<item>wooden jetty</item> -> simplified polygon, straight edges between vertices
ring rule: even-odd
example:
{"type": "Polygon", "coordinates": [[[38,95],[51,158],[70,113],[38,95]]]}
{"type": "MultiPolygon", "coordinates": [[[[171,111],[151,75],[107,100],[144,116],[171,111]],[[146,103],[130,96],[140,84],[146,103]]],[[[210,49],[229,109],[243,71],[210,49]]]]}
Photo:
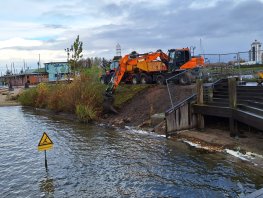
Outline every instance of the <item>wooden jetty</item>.
{"type": "Polygon", "coordinates": [[[166,113],[166,126],[167,136],[171,135],[177,131],[184,129],[188,129],[197,127],[202,130],[205,126],[205,116],[211,116],[227,118],[229,121],[230,136],[234,136],[239,135],[238,130],[239,123],[243,123],[259,130],[263,130],[263,86],[256,85],[254,86],[249,86],[239,83],[236,78],[230,78],[226,79],[221,79],[214,83],[209,83],[203,84],[201,79],[197,81],[197,94],[190,97],[170,109],[166,113]]]}

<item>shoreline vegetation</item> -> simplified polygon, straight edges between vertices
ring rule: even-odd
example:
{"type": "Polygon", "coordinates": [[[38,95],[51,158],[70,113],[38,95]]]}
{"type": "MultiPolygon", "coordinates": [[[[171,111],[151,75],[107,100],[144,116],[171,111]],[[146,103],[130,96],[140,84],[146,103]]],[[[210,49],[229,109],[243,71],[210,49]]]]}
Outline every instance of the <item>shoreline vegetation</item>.
{"type": "Polygon", "coordinates": [[[41,83],[34,87],[24,91],[18,98],[18,101],[24,106],[30,106],[36,108],[48,109],[58,113],[62,112],[65,113],[75,114],[79,120],[85,122],[89,122],[93,120],[97,120],[102,113],[103,91],[105,90],[105,86],[100,83],[97,79],[97,75],[93,75],[97,71],[91,70],[93,71],[86,71],[79,73],[81,75],[75,76],[74,81],[70,83],[63,83],[51,84],[41,83]]]}
{"type": "MultiPolygon", "coordinates": [[[[74,80],[70,83],[65,83],[51,84],[41,83],[36,86],[29,89],[25,90],[19,95],[18,100],[22,106],[27,106],[44,109],[51,110],[56,113],[68,113],[76,116],[80,122],[90,122],[100,120],[103,116],[103,101],[104,93],[106,89],[106,85],[101,84],[99,77],[100,69],[96,67],[84,70],[77,76],[75,76],[74,80]]],[[[114,105],[118,110],[122,105],[126,103],[130,100],[137,94],[151,85],[125,86],[120,85],[116,91],[114,105]]]]}

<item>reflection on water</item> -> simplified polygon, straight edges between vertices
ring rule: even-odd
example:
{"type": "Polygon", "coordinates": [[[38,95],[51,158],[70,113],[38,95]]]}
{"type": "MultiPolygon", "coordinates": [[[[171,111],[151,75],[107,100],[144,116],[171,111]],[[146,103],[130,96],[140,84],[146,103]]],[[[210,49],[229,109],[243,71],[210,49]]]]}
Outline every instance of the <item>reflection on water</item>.
{"type": "Polygon", "coordinates": [[[39,183],[39,185],[40,191],[44,193],[46,195],[44,196],[51,197],[49,196],[53,195],[54,191],[54,185],[53,180],[47,173],[46,177],[43,178],[39,183]]]}
{"type": "Polygon", "coordinates": [[[238,159],[221,154],[200,152],[181,143],[171,141],[157,134],[127,129],[114,130],[96,126],[79,124],[40,113],[36,113],[32,110],[19,107],[0,107],[0,124],[1,128],[0,141],[0,173],[0,185],[3,197],[126,197],[215,197],[236,197],[242,193],[246,194],[263,187],[263,179],[261,175],[245,166],[238,159]],[[44,152],[37,152],[37,145],[43,133],[47,132],[54,143],[54,149],[47,151],[48,172],[46,172],[44,164],[44,152]]]}

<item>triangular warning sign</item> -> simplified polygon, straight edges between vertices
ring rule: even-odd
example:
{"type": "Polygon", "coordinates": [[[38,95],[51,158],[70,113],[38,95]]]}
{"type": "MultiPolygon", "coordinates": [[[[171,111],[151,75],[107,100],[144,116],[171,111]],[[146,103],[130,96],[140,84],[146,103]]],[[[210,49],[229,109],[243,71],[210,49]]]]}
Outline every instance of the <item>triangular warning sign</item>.
{"type": "Polygon", "coordinates": [[[38,145],[38,149],[39,151],[48,150],[52,148],[53,147],[53,143],[52,141],[46,133],[44,132],[41,139],[40,140],[38,145]]]}

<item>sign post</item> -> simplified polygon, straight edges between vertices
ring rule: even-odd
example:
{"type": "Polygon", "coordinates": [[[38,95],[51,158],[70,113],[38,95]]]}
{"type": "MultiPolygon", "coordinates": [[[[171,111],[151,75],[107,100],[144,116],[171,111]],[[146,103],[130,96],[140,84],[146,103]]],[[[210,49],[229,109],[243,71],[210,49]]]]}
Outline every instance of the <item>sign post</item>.
{"type": "Polygon", "coordinates": [[[46,150],[49,150],[53,148],[53,143],[52,141],[46,133],[44,132],[41,139],[40,140],[38,146],[38,150],[40,151],[44,151],[45,153],[45,167],[47,170],[47,161],[46,154],[46,150]]]}
{"type": "Polygon", "coordinates": [[[45,167],[47,170],[47,161],[46,154],[46,150],[44,151],[45,153],[45,167]]]}

